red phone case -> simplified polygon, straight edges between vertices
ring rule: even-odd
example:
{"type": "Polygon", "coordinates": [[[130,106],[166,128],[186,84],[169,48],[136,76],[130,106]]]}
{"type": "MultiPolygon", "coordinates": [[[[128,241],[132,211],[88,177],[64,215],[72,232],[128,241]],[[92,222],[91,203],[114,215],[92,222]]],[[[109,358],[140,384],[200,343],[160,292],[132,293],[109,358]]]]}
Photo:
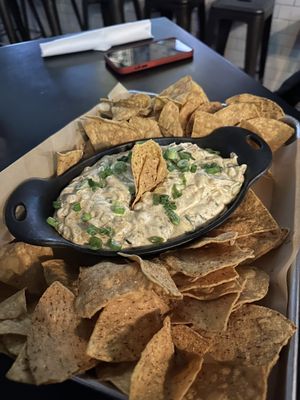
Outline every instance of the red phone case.
{"type": "MultiPolygon", "coordinates": [[[[105,55],[105,60],[108,65],[115,71],[120,74],[128,74],[142,70],[156,67],[162,65],[182,60],[188,59],[193,57],[193,49],[189,52],[182,52],[175,55],[169,56],[154,60],[150,60],[146,62],[139,64],[134,65],[125,67],[119,67],[116,65],[105,55]]],[[[138,47],[141,45],[138,45],[134,47],[138,47]]],[[[130,46],[131,49],[133,46],[130,46]]]]}

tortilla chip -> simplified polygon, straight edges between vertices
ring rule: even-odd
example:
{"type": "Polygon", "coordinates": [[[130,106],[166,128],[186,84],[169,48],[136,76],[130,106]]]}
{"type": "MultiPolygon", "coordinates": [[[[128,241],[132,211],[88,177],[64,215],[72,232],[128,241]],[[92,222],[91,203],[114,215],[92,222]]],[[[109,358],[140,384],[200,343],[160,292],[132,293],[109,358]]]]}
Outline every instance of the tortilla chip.
{"type": "Polygon", "coordinates": [[[142,353],[141,357],[133,372],[131,381],[130,394],[129,396],[130,400],[144,400],[163,399],[165,391],[165,384],[168,372],[169,365],[174,353],[174,346],[172,342],[170,318],[168,316],[164,322],[164,326],[151,339],[142,353]]]}
{"type": "Polygon", "coordinates": [[[30,367],[36,384],[40,384],[62,382],[78,372],[82,372],[94,366],[96,362],[86,355],[87,342],[91,331],[90,321],[81,319],[75,312],[73,305],[75,296],[66,288],[58,282],[54,282],[45,292],[39,301],[33,313],[31,327],[27,337],[27,354],[30,367]]]}
{"type": "Polygon", "coordinates": [[[13,334],[26,336],[28,334],[31,323],[31,322],[30,318],[26,315],[22,315],[22,316],[16,319],[6,320],[0,321],[0,335],[13,334]]]}
{"type": "Polygon", "coordinates": [[[249,189],[244,199],[240,205],[222,225],[210,232],[210,234],[216,235],[230,231],[238,232],[238,238],[252,235],[255,233],[271,231],[279,228],[278,225],[270,213],[252,190],[249,189]]]}
{"type": "Polygon", "coordinates": [[[241,120],[239,127],[252,131],[264,139],[268,143],[273,153],[285,144],[284,143],[294,134],[294,129],[287,124],[283,122],[277,120],[266,118],[258,118],[250,119],[247,121],[241,120]]]}
{"type": "Polygon", "coordinates": [[[238,280],[234,280],[232,281],[226,282],[213,287],[207,288],[195,288],[187,290],[184,291],[184,296],[190,297],[193,298],[200,300],[211,300],[219,298],[227,294],[232,293],[241,293],[242,291],[242,287],[238,280]]]}
{"type": "Polygon", "coordinates": [[[76,295],[78,290],[78,273],[75,267],[67,265],[65,261],[61,259],[51,259],[42,263],[45,279],[49,287],[53,282],[57,281],[59,282],[70,290],[76,295]]]}
{"type": "Polygon", "coordinates": [[[132,207],[137,203],[144,193],[152,190],[160,183],[164,180],[167,175],[167,168],[165,160],[163,156],[161,148],[157,143],[152,140],[149,140],[142,144],[137,144],[133,147],[132,151],[131,166],[134,179],[136,196],[134,201],[132,207]]]}
{"type": "MultiPolygon", "coordinates": [[[[189,100],[181,107],[179,114],[179,119],[183,130],[185,131],[186,127],[191,116],[194,112],[199,106],[202,102],[201,96],[200,98],[197,93],[191,93],[189,100]]],[[[203,104],[207,104],[209,103],[205,103],[203,104]]]]}
{"type": "Polygon", "coordinates": [[[126,121],[115,121],[102,118],[94,117],[86,117],[82,122],[83,127],[86,133],[90,140],[95,151],[111,147],[134,140],[143,139],[142,135],[134,130],[126,121]]]}
{"type": "Polygon", "coordinates": [[[34,246],[21,242],[4,245],[0,250],[0,281],[18,289],[27,288],[28,292],[36,294],[41,294],[45,290],[46,285],[41,264],[41,261],[45,260],[53,256],[53,252],[51,248],[45,247],[34,246]]]}
{"type": "Polygon", "coordinates": [[[264,117],[268,118],[277,119],[283,118],[285,114],[282,108],[278,104],[271,100],[266,98],[246,93],[245,93],[230,97],[230,98],[226,99],[226,103],[230,105],[234,103],[255,103],[258,108],[260,117],[264,117]]]}
{"type": "Polygon", "coordinates": [[[180,137],[184,135],[184,131],[183,130],[180,122],[180,118],[179,109],[177,105],[171,101],[168,101],[164,106],[161,112],[158,120],[158,124],[162,132],[163,136],[171,136],[180,137]]]}
{"type": "Polygon", "coordinates": [[[172,316],[172,322],[177,320],[191,324],[194,329],[207,332],[207,333],[211,334],[225,330],[227,325],[228,320],[233,308],[233,307],[239,296],[238,292],[233,294],[228,294],[218,299],[206,301],[202,301],[191,298],[185,297],[173,311],[172,316]]]}
{"type": "Polygon", "coordinates": [[[219,235],[215,236],[211,236],[203,237],[192,242],[183,248],[188,249],[194,249],[202,247],[208,244],[215,243],[225,243],[229,242],[232,246],[233,245],[239,233],[235,232],[224,232],[219,235]]]}
{"type": "Polygon", "coordinates": [[[191,277],[202,277],[208,274],[226,267],[234,266],[246,259],[252,257],[252,251],[248,250],[242,251],[237,245],[217,244],[210,244],[212,245],[205,246],[198,249],[179,250],[171,251],[161,255],[160,258],[170,266],[174,270],[191,277]]]}
{"type": "Polygon", "coordinates": [[[15,357],[17,357],[21,351],[26,341],[26,336],[20,335],[10,334],[6,334],[8,335],[2,335],[1,338],[4,345],[9,352],[9,353],[15,357]]]}
{"type": "Polygon", "coordinates": [[[112,101],[111,107],[111,111],[113,119],[117,121],[128,120],[132,117],[139,115],[148,115],[151,111],[151,98],[145,94],[140,93],[136,94],[131,94],[128,98],[115,101],[112,101]]]}
{"type": "Polygon", "coordinates": [[[32,373],[30,369],[27,353],[27,346],[25,343],[22,349],[14,363],[6,374],[6,377],[11,380],[18,382],[32,384],[36,383],[35,382],[32,373]]]}
{"type": "Polygon", "coordinates": [[[198,108],[197,111],[202,111],[213,114],[214,113],[223,108],[224,106],[221,102],[217,101],[212,101],[210,102],[201,104],[198,108]]]}
{"type": "Polygon", "coordinates": [[[196,94],[198,95],[199,103],[204,103],[209,101],[207,96],[204,91],[200,85],[193,81],[191,76],[185,76],[169,86],[158,95],[162,97],[167,97],[178,102],[183,105],[191,99],[196,94]]]}
{"type": "Polygon", "coordinates": [[[185,351],[177,350],[176,351],[171,361],[166,378],[165,387],[165,391],[163,399],[170,400],[181,400],[187,392],[193,383],[197,376],[201,368],[203,361],[203,357],[195,353],[189,353],[185,351]]]}
{"type": "Polygon", "coordinates": [[[96,359],[109,362],[116,362],[133,361],[138,360],[147,343],[157,331],[161,330],[162,324],[162,315],[168,311],[168,308],[162,300],[152,291],[129,292],[112,300],[105,306],[97,321],[87,347],[87,354],[96,359]]]}
{"type": "Polygon", "coordinates": [[[256,366],[273,366],[277,360],[281,348],[285,346],[294,333],[296,328],[292,322],[275,310],[251,304],[247,304],[241,306],[238,310],[232,313],[229,320],[227,330],[218,336],[210,351],[212,358],[218,361],[227,362],[234,360],[239,360],[239,365],[256,366]]]}
{"type": "Polygon", "coordinates": [[[64,153],[58,152],[56,152],[56,156],[57,164],[56,171],[58,176],[61,175],[79,162],[83,156],[83,150],[72,150],[64,153]]]}
{"type": "Polygon", "coordinates": [[[124,394],[129,395],[131,379],[132,373],[135,366],[135,362],[122,362],[124,363],[108,364],[103,363],[96,367],[96,372],[97,378],[102,382],[110,382],[124,394]]]}
{"type": "Polygon", "coordinates": [[[188,277],[184,275],[180,278],[176,277],[176,274],[173,278],[180,291],[183,292],[187,291],[191,289],[202,288],[211,288],[227,282],[230,282],[234,280],[239,276],[236,271],[235,267],[231,266],[230,267],[226,267],[196,279],[195,278],[187,280],[188,277]]]}
{"type": "Polygon", "coordinates": [[[167,269],[165,264],[161,260],[157,259],[151,260],[142,260],[139,256],[135,255],[130,255],[119,253],[123,256],[137,262],[141,268],[142,271],[147,278],[156,285],[162,288],[164,292],[168,295],[173,297],[182,298],[182,295],[176,286],[167,269]]]}
{"type": "Polygon", "coordinates": [[[131,127],[146,139],[151,138],[160,137],[163,135],[162,134],[159,127],[158,122],[153,119],[134,116],[136,117],[132,117],[129,121],[129,126],[131,127]]]}
{"type": "Polygon", "coordinates": [[[176,348],[177,349],[192,353],[196,353],[202,357],[208,351],[211,344],[210,340],[202,336],[198,333],[192,329],[185,325],[173,325],[171,329],[172,337],[173,342],[176,348]]]}
{"type": "Polygon", "coordinates": [[[239,365],[237,361],[234,363],[204,363],[200,372],[184,399],[189,400],[209,399],[216,400],[226,399],[261,400],[266,400],[267,389],[268,369],[262,366],[249,366],[239,365]]]}
{"type": "Polygon", "coordinates": [[[85,318],[91,318],[96,312],[102,308],[111,300],[119,296],[133,291],[149,289],[151,284],[147,278],[143,274],[137,264],[118,264],[103,261],[91,267],[81,268],[79,277],[78,294],[75,301],[75,307],[77,314],[85,318]]]}
{"type": "Polygon", "coordinates": [[[185,127],[185,135],[189,137],[192,133],[195,117],[197,111],[201,111],[207,113],[213,114],[224,107],[221,102],[216,101],[212,102],[204,103],[197,107],[197,109],[191,114],[185,127]]]}
{"type": "Polygon", "coordinates": [[[25,292],[25,289],[22,289],[2,302],[0,304],[0,320],[11,319],[17,318],[23,314],[25,314],[27,311],[25,292]]]}
{"type": "Polygon", "coordinates": [[[87,140],[85,143],[83,150],[83,158],[85,159],[90,157],[94,155],[95,153],[95,152],[90,140],[87,140]]]}
{"type": "Polygon", "coordinates": [[[237,241],[238,246],[242,249],[248,248],[254,251],[254,257],[252,261],[254,261],[270,251],[275,248],[281,245],[285,240],[289,232],[289,230],[285,228],[279,229],[274,230],[265,232],[257,233],[253,235],[250,235],[246,237],[239,238],[237,241]]]}
{"type": "Polygon", "coordinates": [[[270,279],[268,274],[262,270],[253,266],[238,266],[237,269],[238,274],[245,280],[245,285],[241,293],[239,298],[234,307],[234,309],[239,308],[242,304],[249,303],[260,300],[265,297],[268,291],[269,285],[269,281],[270,279]]]}
{"type": "Polygon", "coordinates": [[[1,302],[7,299],[14,294],[19,290],[14,287],[1,282],[0,283],[0,302],[1,302]]]}
{"type": "Polygon", "coordinates": [[[256,105],[252,103],[234,103],[216,112],[214,115],[221,119],[223,122],[223,126],[232,126],[236,125],[242,121],[251,119],[259,117],[259,114],[256,105]]]}
{"type": "Polygon", "coordinates": [[[203,137],[208,135],[214,131],[214,130],[223,126],[224,126],[224,123],[221,118],[217,116],[217,113],[213,114],[207,113],[209,112],[199,111],[197,110],[194,114],[193,118],[194,120],[191,136],[194,137],[203,137]]]}

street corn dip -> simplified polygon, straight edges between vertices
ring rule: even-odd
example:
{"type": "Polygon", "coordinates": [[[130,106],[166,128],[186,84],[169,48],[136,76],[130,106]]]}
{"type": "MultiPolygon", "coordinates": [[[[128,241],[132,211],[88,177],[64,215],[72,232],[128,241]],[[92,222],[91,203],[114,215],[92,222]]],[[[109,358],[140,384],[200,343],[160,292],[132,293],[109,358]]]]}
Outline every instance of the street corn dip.
{"type": "Polygon", "coordinates": [[[233,152],[229,158],[223,158],[216,152],[210,149],[201,149],[197,145],[189,143],[183,143],[179,145],[173,143],[168,146],[162,146],[162,152],[167,168],[167,177],[151,192],[145,192],[138,203],[131,207],[135,193],[135,185],[131,165],[131,151],[105,156],[92,166],[85,168],[81,175],[75,178],[61,193],[59,197],[54,203],[56,210],[53,217],[48,218],[48,222],[67,240],[80,245],[87,245],[94,249],[105,248],[115,250],[161,243],[185,233],[192,231],[206,224],[222,213],[228,204],[236,197],[243,183],[246,165],[238,165],[237,156],[233,152]]]}

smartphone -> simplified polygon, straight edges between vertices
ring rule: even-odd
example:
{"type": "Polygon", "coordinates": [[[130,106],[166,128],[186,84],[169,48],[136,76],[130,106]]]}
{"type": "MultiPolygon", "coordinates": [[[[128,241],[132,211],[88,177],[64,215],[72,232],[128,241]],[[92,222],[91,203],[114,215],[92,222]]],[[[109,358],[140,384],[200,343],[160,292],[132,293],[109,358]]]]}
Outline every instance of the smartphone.
{"type": "Polygon", "coordinates": [[[140,44],[118,50],[113,50],[106,53],[105,56],[106,63],[115,71],[120,74],[127,74],[141,70],[152,68],[161,65],[174,62],[180,60],[188,59],[193,57],[193,49],[176,38],[168,38],[163,40],[153,41],[145,44],[140,44]]]}

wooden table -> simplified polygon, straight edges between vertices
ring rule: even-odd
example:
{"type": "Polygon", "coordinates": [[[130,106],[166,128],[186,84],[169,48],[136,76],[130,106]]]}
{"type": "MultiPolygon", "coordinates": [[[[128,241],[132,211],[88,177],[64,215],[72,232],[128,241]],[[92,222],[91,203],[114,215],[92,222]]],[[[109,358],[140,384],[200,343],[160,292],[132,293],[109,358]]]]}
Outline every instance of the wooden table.
{"type": "MultiPolygon", "coordinates": [[[[119,80],[129,89],[134,89],[158,92],[184,75],[190,74],[204,89],[210,99],[223,101],[228,97],[238,93],[247,92],[267,97],[279,103],[287,113],[300,120],[300,113],[220,56],[189,34],[165,18],[153,19],[153,36],[158,39],[175,36],[194,48],[194,59],[146,71],[142,71],[123,77],[117,76],[106,67],[102,52],[87,52],[44,59],[40,57],[39,40],[0,48],[0,170],[4,168],[72,120],[87,111],[109,92],[119,80]]],[[[0,363],[0,380],[3,393],[9,393],[13,399],[19,396],[32,399],[64,399],[68,396],[82,395],[92,399],[106,399],[106,397],[70,382],[52,386],[37,388],[6,381],[3,376],[3,370],[8,369],[9,361],[3,357],[4,361],[0,363]]]]}

